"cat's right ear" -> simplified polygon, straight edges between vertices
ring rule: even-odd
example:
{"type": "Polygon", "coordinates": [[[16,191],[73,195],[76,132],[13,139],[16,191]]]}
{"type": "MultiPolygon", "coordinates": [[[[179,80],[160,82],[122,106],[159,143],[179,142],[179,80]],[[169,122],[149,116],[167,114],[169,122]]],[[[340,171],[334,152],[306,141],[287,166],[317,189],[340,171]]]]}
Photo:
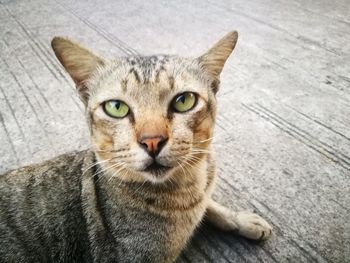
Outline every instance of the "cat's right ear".
{"type": "Polygon", "coordinates": [[[69,74],[75,83],[80,96],[83,102],[86,104],[88,99],[88,91],[86,86],[86,82],[96,68],[104,64],[103,59],[97,56],[88,50],[80,46],[80,45],[69,40],[61,37],[54,37],[51,43],[53,49],[56,56],[65,69],[69,74]]]}

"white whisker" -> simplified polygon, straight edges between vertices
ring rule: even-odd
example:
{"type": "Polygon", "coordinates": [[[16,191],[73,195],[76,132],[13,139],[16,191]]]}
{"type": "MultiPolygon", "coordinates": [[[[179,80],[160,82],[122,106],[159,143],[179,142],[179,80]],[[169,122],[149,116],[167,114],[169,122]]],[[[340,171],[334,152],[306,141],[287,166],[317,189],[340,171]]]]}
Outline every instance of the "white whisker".
{"type": "Polygon", "coordinates": [[[101,173],[113,168],[121,166],[123,163],[116,163],[112,165],[98,171],[91,176],[91,178],[92,178],[101,173]]]}
{"type": "Polygon", "coordinates": [[[125,169],[126,166],[125,163],[121,163],[118,167],[118,170],[117,171],[113,171],[113,175],[108,179],[107,183],[109,183],[110,180],[116,176],[117,176],[118,173],[124,169],[125,169]]]}
{"type": "Polygon", "coordinates": [[[95,162],[91,165],[85,169],[82,175],[83,175],[90,169],[99,164],[107,162],[111,160],[112,159],[107,159],[109,160],[104,160],[95,162]]]}
{"type": "Polygon", "coordinates": [[[182,165],[179,161],[177,161],[178,165],[179,165],[183,172],[184,177],[186,174],[184,169],[182,165]]]}
{"type": "Polygon", "coordinates": [[[201,141],[193,141],[193,143],[203,143],[211,140],[215,137],[213,136],[209,138],[201,141]]]}

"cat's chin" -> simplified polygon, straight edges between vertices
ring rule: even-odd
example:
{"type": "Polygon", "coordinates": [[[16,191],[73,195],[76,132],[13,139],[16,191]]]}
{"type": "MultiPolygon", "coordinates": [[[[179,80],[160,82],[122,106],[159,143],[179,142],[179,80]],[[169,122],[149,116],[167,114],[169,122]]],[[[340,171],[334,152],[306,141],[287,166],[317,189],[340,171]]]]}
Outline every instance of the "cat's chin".
{"type": "Polygon", "coordinates": [[[143,176],[149,181],[153,182],[154,183],[161,183],[167,180],[169,177],[173,168],[174,167],[170,167],[162,165],[156,162],[154,162],[143,170],[142,171],[143,176]]]}
{"type": "Polygon", "coordinates": [[[167,174],[169,173],[165,173],[164,175],[158,176],[153,175],[149,173],[146,173],[143,175],[146,180],[146,181],[150,182],[154,184],[160,184],[166,182],[169,177],[171,177],[167,174]]]}

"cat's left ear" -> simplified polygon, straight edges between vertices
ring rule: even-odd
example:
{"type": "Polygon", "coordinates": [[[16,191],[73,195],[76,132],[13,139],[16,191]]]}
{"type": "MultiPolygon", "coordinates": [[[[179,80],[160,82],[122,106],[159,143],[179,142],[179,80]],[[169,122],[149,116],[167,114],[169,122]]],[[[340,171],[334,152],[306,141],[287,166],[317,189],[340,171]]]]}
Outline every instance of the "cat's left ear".
{"type": "Polygon", "coordinates": [[[204,54],[198,58],[200,64],[203,70],[214,80],[219,80],[220,73],[221,73],[225,63],[228,58],[234,49],[238,39],[238,35],[237,31],[232,31],[227,34],[221,39],[211,48],[204,54]]]}
{"type": "Polygon", "coordinates": [[[56,37],[52,39],[51,45],[56,56],[75,83],[80,96],[83,102],[86,104],[88,99],[88,91],[86,86],[86,82],[91,75],[96,69],[97,67],[102,65],[105,63],[103,59],[94,54],[80,45],[69,40],[61,37],[56,37]]]}

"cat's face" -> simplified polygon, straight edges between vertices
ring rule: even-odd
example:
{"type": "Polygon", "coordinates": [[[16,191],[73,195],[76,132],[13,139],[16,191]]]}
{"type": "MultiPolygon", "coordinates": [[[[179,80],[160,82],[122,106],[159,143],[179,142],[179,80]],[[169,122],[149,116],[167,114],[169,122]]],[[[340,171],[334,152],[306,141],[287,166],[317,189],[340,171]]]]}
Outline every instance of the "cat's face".
{"type": "Polygon", "coordinates": [[[200,58],[189,59],[172,56],[130,57],[109,61],[100,59],[86,50],[67,40],[57,38],[53,42],[53,47],[57,56],[75,81],[81,96],[85,104],[92,142],[96,155],[101,166],[108,173],[126,180],[162,182],[178,172],[186,173],[207,154],[212,135],[215,120],[216,106],[215,96],[219,82],[218,78],[224,63],[234,47],[237,37],[237,33],[231,33],[200,58]]]}
{"type": "Polygon", "coordinates": [[[175,169],[181,169],[180,164],[184,166],[186,162],[195,162],[205,150],[212,135],[216,105],[214,90],[201,75],[201,68],[195,60],[188,60],[175,57],[159,56],[157,57],[142,57],[123,59],[107,63],[87,84],[90,95],[87,105],[90,121],[93,145],[100,160],[109,160],[108,165],[114,166],[113,170],[138,172],[147,179],[155,181],[166,179],[175,169]]]}

